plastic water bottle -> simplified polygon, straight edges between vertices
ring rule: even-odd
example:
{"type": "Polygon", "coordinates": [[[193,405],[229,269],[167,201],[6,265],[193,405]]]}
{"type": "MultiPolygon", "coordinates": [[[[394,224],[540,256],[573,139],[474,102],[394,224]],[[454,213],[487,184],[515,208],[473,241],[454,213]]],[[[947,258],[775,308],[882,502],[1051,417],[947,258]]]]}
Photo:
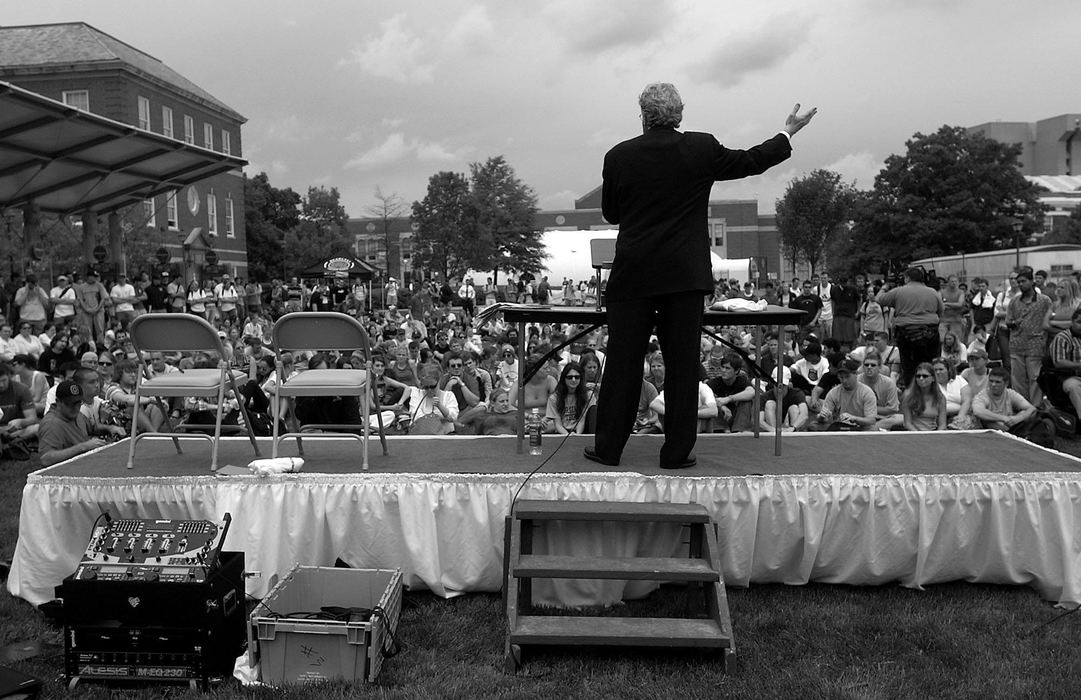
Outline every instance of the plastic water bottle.
{"type": "Polygon", "coordinates": [[[542,445],[543,423],[541,417],[539,408],[533,408],[527,419],[527,431],[529,439],[530,455],[538,456],[542,454],[542,445]]]}

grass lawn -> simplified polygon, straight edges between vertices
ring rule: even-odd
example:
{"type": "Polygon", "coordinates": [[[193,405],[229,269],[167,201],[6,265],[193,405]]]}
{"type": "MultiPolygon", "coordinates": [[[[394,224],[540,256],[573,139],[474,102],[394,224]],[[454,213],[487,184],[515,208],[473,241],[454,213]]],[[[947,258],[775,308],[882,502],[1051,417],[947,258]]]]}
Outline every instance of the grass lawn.
{"type": "MultiPolygon", "coordinates": [[[[736,672],[726,676],[710,657],[677,652],[598,653],[526,649],[525,664],[517,676],[503,674],[503,617],[499,595],[475,594],[445,601],[425,593],[407,594],[399,632],[405,650],[386,662],[378,686],[335,685],[277,690],[243,690],[230,681],[213,690],[208,697],[326,698],[351,697],[406,698],[594,698],[773,698],[1081,698],[1081,614],[1065,614],[1027,587],[950,583],[916,591],[893,586],[868,587],[756,585],[746,589],[729,588],[728,597],[737,648],[736,672]]],[[[62,681],[62,631],[46,622],[32,607],[3,590],[0,594],[0,647],[28,640],[55,646],[41,656],[11,664],[47,681],[41,698],[69,697],[62,681]]],[[[15,549],[20,496],[26,473],[37,468],[36,456],[32,462],[0,463],[0,561],[9,561],[15,549]]],[[[99,684],[84,684],[75,691],[74,697],[207,697],[179,686],[155,686],[117,691],[99,684]]],[[[631,612],[668,604],[681,590],[664,587],[649,600],[630,604],[631,612]]],[[[1081,442],[1060,441],[1060,448],[1074,454],[1081,452],[1081,442]]]]}

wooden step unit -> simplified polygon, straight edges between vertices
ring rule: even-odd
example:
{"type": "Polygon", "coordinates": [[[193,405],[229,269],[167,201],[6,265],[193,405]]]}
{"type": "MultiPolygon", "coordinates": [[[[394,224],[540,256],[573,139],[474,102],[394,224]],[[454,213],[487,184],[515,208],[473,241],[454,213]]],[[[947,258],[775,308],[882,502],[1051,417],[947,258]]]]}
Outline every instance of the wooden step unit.
{"type": "Polygon", "coordinates": [[[692,648],[716,650],[727,671],[734,660],[735,648],[720,563],[716,528],[704,506],[694,504],[524,500],[516,502],[508,519],[504,568],[507,627],[504,668],[513,674],[520,665],[522,645],[559,645],[692,648]],[[531,579],[604,579],[682,582],[705,587],[705,618],[642,618],[560,615],[546,616],[521,614],[520,610],[531,603],[531,579]],[[649,557],[565,556],[557,553],[539,554],[532,553],[533,528],[545,521],[672,523],[690,528],[690,557],[649,557]]]}

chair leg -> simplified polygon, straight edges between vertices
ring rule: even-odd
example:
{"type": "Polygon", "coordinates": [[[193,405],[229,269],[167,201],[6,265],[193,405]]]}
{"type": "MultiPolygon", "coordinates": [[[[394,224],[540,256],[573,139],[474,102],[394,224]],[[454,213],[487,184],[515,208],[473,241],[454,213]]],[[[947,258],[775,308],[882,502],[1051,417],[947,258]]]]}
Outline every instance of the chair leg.
{"type": "Polygon", "coordinates": [[[367,364],[367,377],[365,381],[363,397],[362,402],[365,409],[361,414],[363,422],[362,439],[362,471],[369,471],[369,456],[368,451],[370,432],[370,418],[366,412],[371,409],[370,383],[371,373],[371,364],[369,360],[367,364]]]}
{"type": "Polygon", "coordinates": [[[129,450],[126,468],[130,470],[134,468],[134,458],[135,446],[137,438],[137,413],[139,409],[140,398],[139,384],[137,384],[135,394],[135,404],[132,411],[132,419],[131,428],[129,432],[129,450]]]}
{"type": "Polygon", "coordinates": [[[236,384],[235,380],[230,371],[229,378],[230,383],[234,395],[237,399],[240,412],[244,421],[246,430],[256,456],[257,457],[261,456],[257,441],[252,428],[252,423],[246,409],[244,397],[239,390],[236,384]]]}
{"type": "Polygon", "coordinates": [[[218,455],[221,433],[221,427],[224,414],[225,386],[225,370],[223,369],[218,388],[218,402],[216,414],[214,435],[212,447],[211,466],[211,472],[216,472],[218,463],[218,455]]]}
{"type": "Polygon", "coordinates": [[[271,417],[272,423],[272,458],[277,458],[278,454],[279,438],[279,422],[277,418],[280,410],[280,396],[277,387],[280,386],[280,376],[272,397],[271,405],[272,411],[271,417]]]}

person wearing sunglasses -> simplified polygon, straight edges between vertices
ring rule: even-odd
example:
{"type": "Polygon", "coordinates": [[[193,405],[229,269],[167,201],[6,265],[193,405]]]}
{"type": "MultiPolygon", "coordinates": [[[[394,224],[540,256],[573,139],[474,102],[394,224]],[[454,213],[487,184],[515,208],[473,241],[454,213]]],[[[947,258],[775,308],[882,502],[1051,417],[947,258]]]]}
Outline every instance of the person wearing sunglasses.
{"type": "Polygon", "coordinates": [[[916,366],[912,382],[906,390],[901,401],[904,429],[911,431],[922,431],[945,430],[947,421],[946,398],[938,388],[935,378],[933,365],[925,362],[916,366]]]}
{"type": "Polygon", "coordinates": [[[496,368],[499,384],[503,388],[512,392],[517,392],[517,384],[520,371],[516,351],[513,345],[509,344],[504,344],[501,349],[500,356],[500,361],[496,368]]]}
{"type": "Polygon", "coordinates": [[[468,378],[465,374],[464,352],[453,351],[447,354],[444,361],[445,373],[439,383],[440,389],[453,395],[457,405],[459,414],[456,427],[457,432],[464,432],[464,426],[468,424],[475,418],[485,412],[487,408],[482,399],[483,390],[477,380],[476,374],[468,378]]]}
{"type": "Polygon", "coordinates": [[[585,432],[585,415],[592,403],[589,392],[585,388],[583,378],[584,371],[579,363],[570,360],[563,368],[555,390],[549,398],[545,415],[545,432],[566,435],[570,433],[581,434],[585,432]]]}

